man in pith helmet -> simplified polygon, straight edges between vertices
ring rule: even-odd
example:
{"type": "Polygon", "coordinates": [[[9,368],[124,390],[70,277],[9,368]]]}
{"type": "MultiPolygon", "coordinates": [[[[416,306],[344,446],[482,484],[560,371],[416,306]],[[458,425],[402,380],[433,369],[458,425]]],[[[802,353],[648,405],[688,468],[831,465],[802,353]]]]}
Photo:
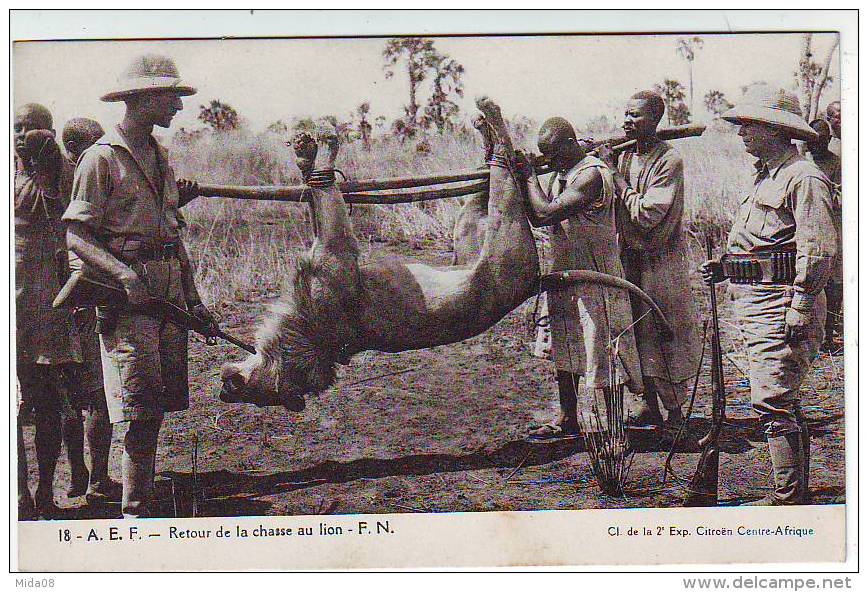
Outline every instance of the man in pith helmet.
{"type": "Polygon", "coordinates": [[[744,335],[747,349],[752,404],[765,428],[773,470],[773,493],[749,505],[788,505],[808,503],[809,430],[800,408],[799,390],[823,339],[826,300],[823,289],[830,276],[838,247],[831,183],[815,164],[800,155],[792,140],[814,141],[818,135],[802,118],[798,100],[790,91],[760,89],[721,117],[740,126],[739,132],[748,153],[757,158],[753,190],[743,199],[730,232],[726,254],[721,259],[706,261],[701,268],[705,282],[714,283],[729,279],[734,300],[734,319],[744,335]]]}
{"type": "MultiPolygon", "coordinates": [[[[193,279],[193,270],[179,233],[184,223],[178,211],[179,197],[174,174],[164,148],[152,136],[154,126],[168,128],[175,114],[183,108],[181,97],[194,94],[196,90],[182,81],[172,59],[158,55],[143,55],[133,60],[112,91],[101,97],[104,102],[123,101],[127,107],[123,119],[80,156],[73,184],[72,201],[63,218],[69,223],[67,238],[69,247],[83,262],[122,285],[131,306],[143,305],[152,297],[160,297],[212,322],[212,317],[201,301],[193,279]]],[[[122,512],[125,517],[147,516],[147,505],[152,496],[157,439],[164,413],[186,409],[189,404],[187,377],[187,330],[119,306],[99,309],[105,392],[111,423],[129,423],[124,440],[122,512]]]]}

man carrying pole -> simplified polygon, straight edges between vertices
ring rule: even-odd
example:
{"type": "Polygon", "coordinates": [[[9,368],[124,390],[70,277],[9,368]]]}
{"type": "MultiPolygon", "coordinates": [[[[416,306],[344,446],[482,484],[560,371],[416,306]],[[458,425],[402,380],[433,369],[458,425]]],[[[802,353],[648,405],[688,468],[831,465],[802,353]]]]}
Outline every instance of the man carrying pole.
{"type": "Polygon", "coordinates": [[[635,427],[650,428],[663,424],[658,399],[668,411],[667,424],[677,429],[682,419],[682,407],[698,367],[701,348],[696,307],[690,287],[686,246],[682,229],[684,205],[684,171],[681,156],[673,146],[657,137],[657,127],[664,113],[664,104],[661,96],[649,91],[633,94],[627,105],[623,127],[627,137],[637,142],[616,158],[611,149],[605,146],[598,148],[599,157],[609,166],[614,179],[617,206],[616,211],[622,249],[621,255],[626,279],[649,294],[673,325],[674,334],[669,341],[663,340],[645,304],[632,297],[633,316],[637,323],[637,338],[645,391],[643,395],[635,397],[628,415],[628,422],[635,427]]]}
{"type": "MultiPolygon", "coordinates": [[[[557,193],[544,194],[533,166],[529,168],[527,208],[533,226],[550,226],[553,248],[553,271],[572,269],[597,271],[620,277],[624,274],[620,260],[615,222],[614,185],[609,170],[598,158],[589,155],[577,139],[571,124],[561,117],[547,119],[540,130],[538,146],[546,160],[557,173],[557,193]]],[[[607,404],[612,400],[611,375],[616,372],[619,383],[638,393],[642,390],[641,372],[634,334],[629,296],[623,292],[592,285],[577,285],[566,290],[549,293],[552,339],[552,353],[556,363],[561,413],[556,422],[532,427],[529,435],[536,439],[546,439],[578,433],[577,408],[577,384],[583,375],[588,391],[600,391],[607,404]],[[617,368],[609,368],[612,357],[618,360],[617,368]],[[613,347],[617,352],[616,356],[610,355],[613,347]]]]}
{"type": "MultiPolygon", "coordinates": [[[[102,97],[102,101],[125,101],[126,111],[123,121],[82,154],[75,175],[71,204],[62,218],[69,223],[67,238],[69,248],[87,265],[122,285],[131,307],[140,307],[154,296],[190,310],[198,317],[214,323],[210,313],[201,302],[193,280],[193,271],[179,234],[183,221],[178,211],[179,197],[173,170],[168,163],[167,153],[152,136],[153,126],[168,127],[175,114],[183,108],[181,96],[195,94],[195,89],[183,83],[172,60],[158,55],[144,55],[134,60],[120,79],[118,88],[102,97]]],[[[111,423],[129,422],[124,440],[122,512],[125,517],[147,517],[147,505],[152,496],[157,439],[164,413],[186,409],[189,404],[187,377],[187,329],[123,307],[100,307],[99,315],[105,389],[111,423]]]]}
{"type": "Polygon", "coordinates": [[[61,413],[66,393],[70,393],[72,369],[81,360],[78,336],[69,313],[52,309],[51,300],[68,273],[64,248],[64,232],[61,217],[69,199],[72,169],[64,160],[55,139],[52,114],[41,104],[29,103],[16,109],[14,119],[15,158],[14,185],[16,348],[16,374],[21,394],[18,423],[18,501],[19,519],[29,519],[38,516],[49,519],[57,517],[53,485],[57,463],[61,450],[61,413]],[[35,448],[39,479],[34,501],[28,486],[27,454],[24,445],[21,424],[26,415],[32,416],[35,427],[35,448]]]}
{"type": "Polygon", "coordinates": [[[783,89],[772,92],[762,89],[722,115],[724,119],[737,124],[747,152],[758,159],[753,188],[740,205],[729,236],[727,254],[721,259],[709,259],[700,268],[707,284],[729,279],[734,300],[734,318],[746,339],[752,404],[765,429],[773,468],[773,490],[770,495],[748,505],[790,505],[808,503],[809,443],[808,428],[800,409],[799,389],[822,340],[826,303],[823,289],[830,275],[837,250],[837,236],[830,182],[815,165],[800,155],[791,140],[813,141],[817,133],[803,121],[797,97],[783,89]]]}

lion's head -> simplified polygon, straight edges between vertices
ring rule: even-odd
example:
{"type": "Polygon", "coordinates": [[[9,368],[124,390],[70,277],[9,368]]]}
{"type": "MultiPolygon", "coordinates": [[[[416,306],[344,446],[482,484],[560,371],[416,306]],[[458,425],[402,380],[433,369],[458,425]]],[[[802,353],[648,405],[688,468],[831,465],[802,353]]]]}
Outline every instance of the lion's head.
{"type": "Polygon", "coordinates": [[[292,287],[272,309],[271,314],[257,336],[256,354],[239,363],[229,363],[222,370],[223,387],[220,399],[226,402],[246,402],[260,405],[282,405],[292,410],[304,409],[304,394],[320,392],[335,382],[336,363],[343,360],[344,344],[340,343],[336,323],[340,321],[340,315],[335,312],[341,304],[330,279],[327,265],[314,261],[309,255],[298,258],[291,283],[292,287]]]}

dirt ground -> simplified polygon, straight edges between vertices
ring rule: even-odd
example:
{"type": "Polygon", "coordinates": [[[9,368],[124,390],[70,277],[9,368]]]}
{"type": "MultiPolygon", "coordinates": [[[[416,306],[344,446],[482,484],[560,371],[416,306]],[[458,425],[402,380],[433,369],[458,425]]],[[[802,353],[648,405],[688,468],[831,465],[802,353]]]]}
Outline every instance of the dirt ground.
{"type": "MultiPolygon", "coordinates": [[[[695,440],[707,431],[710,396],[707,359],[686,441],[674,457],[673,468],[681,478],[660,482],[671,441],[650,437],[638,442],[625,497],[602,496],[580,439],[543,444],[524,441],[527,424],[555,417],[557,394],[552,363],[530,356],[532,300],[485,333],[462,343],[399,354],[364,352],[340,370],[338,384],[317,396],[310,396],[304,413],[290,414],[283,409],[223,404],[217,397],[221,364],[244,354],[230,345],[206,346],[195,336],[191,341],[190,371],[191,405],[188,411],[167,416],[160,438],[157,465],[160,516],[183,516],[198,515],[221,516],[475,511],[678,506],[698,458],[695,440]],[[199,447],[195,481],[192,468],[194,442],[199,447]]],[[[720,503],[731,504],[766,494],[770,468],[767,451],[750,406],[744,359],[737,351],[737,328],[726,321],[728,299],[721,296],[728,402],[720,465],[720,503]]],[[[822,354],[803,388],[803,405],[812,430],[811,488],[815,504],[840,503],[844,494],[843,355],[822,354]]],[[[82,498],[66,499],[70,470],[63,454],[55,484],[56,498],[65,518],[117,517],[119,504],[89,508],[82,498]]],[[[222,319],[224,328],[250,341],[269,298],[239,303],[222,319]]],[[[376,251],[447,265],[452,254],[444,247],[410,252],[375,244],[376,251]]],[[[115,429],[111,473],[120,479],[121,430],[115,429]]],[[[24,428],[31,464],[30,485],[35,490],[33,427],[24,428]]],[[[706,302],[698,285],[696,296],[706,302]]]]}

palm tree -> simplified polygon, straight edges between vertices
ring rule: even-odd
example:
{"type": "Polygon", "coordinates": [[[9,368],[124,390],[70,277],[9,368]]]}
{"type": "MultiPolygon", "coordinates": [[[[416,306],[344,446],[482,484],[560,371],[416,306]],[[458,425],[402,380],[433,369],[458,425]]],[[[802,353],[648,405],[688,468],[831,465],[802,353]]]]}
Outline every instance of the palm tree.
{"type": "Polygon", "coordinates": [[[703,48],[704,41],[701,37],[695,36],[690,38],[678,38],[676,52],[687,61],[688,65],[689,81],[689,85],[690,109],[693,110],[694,85],[693,80],[692,65],[695,58],[695,52],[703,48]]]}
{"type": "Polygon", "coordinates": [[[434,40],[418,37],[390,38],[383,51],[385,77],[388,79],[394,76],[396,66],[402,60],[406,60],[406,67],[409,83],[409,103],[405,106],[406,120],[406,126],[410,132],[414,132],[419,124],[418,112],[420,107],[417,95],[420,86],[428,76],[430,72],[440,61],[442,57],[434,47],[434,40]]]}

